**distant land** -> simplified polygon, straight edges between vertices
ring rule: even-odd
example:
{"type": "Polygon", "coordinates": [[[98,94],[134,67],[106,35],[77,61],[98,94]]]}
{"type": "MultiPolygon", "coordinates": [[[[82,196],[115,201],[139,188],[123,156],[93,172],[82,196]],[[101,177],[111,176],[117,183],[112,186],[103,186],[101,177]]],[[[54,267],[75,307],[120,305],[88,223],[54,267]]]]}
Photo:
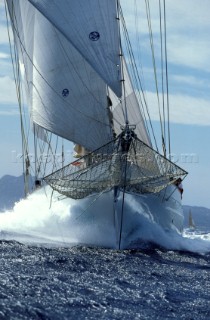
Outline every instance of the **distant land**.
{"type": "Polygon", "coordinates": [[[197,229],[200,231],[206,232],[210,232],[210,209],[204,207],[200,207],[194,206],[183,205],[185,219],[184,224],[185,228],[189,227],[189,212],[191,211],[194,223],[197,229]]]}
{"type": "MultiPolygon", "coordinates": [[[[0,211],[3,212],[1,211],[11,210],[14,206],[15,203],[19,201],[25,197],[24,192],[24,179],[23,175],[17,177],[9,175],[4,175],[0,180],[0,211]]],[[[32,187],[32,182],[31,184],[31,189],[32,187]]]]}
{"type": "MultiPolygon", "coordinates": [[[[4,175],[0,180],[0,213],[8,210],[12,210],[14,204],[24,198],[24,180],[23,175],[18,177],[13,176],[9,175],[4,175]]],[[[185,227],[188,227],[188,223],[189,213],[191,211],[196,227],[200,230],[205,232],[210,230],[210,209],[203,207],[191,206],[185,205],[183,206],[185,218],[185,227]]],[[[32,189],[32,182],[30,186],[32,189]]],[[[31,180],[32,181],[32,177],[31,180]]]]}

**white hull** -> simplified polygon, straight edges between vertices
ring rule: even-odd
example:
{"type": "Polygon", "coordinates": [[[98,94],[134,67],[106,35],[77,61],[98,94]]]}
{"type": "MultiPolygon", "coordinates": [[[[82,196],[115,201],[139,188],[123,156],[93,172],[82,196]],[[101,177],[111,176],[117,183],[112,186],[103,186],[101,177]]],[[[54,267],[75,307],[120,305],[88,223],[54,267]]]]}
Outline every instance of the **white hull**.
{"type": "Polygon", "coordinates": [[[124,202],[124,206],[122,205],[123,199],[123,193],[119,191],[116,197],[113,189],[100,195],[95,194],[84,199],[80,200],[75,200],[77,210],[74,213],[74,206],[72,211],[77,217],[77,226],[84,230],[79,241],[84,244],[96,246],[108,247],[116,249],[120,249],[131,248],[133,244],[141,241],[143,229],[145,224],[157,225],[163,229],[169,231],[174,231],[178,233],[182,233],[184,220],[180,194],[177,188],[173,186],[169,186],[158,194],[145,194],[125,193],[124,202]],[[80,209],[78,211],[78,205],[80,209]]]}

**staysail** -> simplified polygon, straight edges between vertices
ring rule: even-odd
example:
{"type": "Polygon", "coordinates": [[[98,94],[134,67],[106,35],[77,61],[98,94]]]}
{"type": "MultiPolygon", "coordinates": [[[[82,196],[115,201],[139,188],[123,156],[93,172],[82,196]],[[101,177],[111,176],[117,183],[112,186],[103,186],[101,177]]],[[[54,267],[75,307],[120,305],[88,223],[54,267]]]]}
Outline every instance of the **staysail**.
{"type": "Polygon", "coordinates": [[[114,129],[117,134],[121,134],[121,125],[124,124],[126,117],[130,125],[135,125],[136,127],[135,132],[138,136],[140,140],[141,140],[148,145],[151,146],[151,142],[147,132],[142,114],[140,108],[139,102],[137,98],[136,93],[133,87],[129,74],[125,59],[123,57],[122,61],[123,79],[124,84],[123,89],[122,98],[118,100],[118,98],[110,88],[109,94],[112,104],[111,108],[113,115],[114,129]]]}

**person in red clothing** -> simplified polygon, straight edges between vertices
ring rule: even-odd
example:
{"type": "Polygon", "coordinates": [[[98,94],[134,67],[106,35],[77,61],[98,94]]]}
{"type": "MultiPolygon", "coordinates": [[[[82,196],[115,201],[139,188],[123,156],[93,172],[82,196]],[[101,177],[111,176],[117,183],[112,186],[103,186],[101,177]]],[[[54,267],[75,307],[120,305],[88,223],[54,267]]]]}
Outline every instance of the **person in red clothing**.
{"type": "Polygon", "coordinates": [[[182,180],[183,179],[179,178],[175,181],[175,184],[180,192],[181,194],[181,198],[182,200],[182,196],[184,189],[183,190],[182,180]]]}

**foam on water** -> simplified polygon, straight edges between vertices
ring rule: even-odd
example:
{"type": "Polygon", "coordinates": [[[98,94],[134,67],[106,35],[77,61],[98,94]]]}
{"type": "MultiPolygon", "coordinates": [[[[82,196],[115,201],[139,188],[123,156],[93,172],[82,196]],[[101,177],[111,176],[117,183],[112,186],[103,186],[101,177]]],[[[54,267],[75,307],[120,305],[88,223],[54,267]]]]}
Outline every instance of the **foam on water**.
{"type": "MultiPolygon", "coordinates": [[[[107,197],[100,199],[100,208],[94,207],[95,212],[92,212],[92,218],[87,221],[85,210],[88,204],[84,201],[77,201],[70,199],[66,199],[58,201],[56,197],[50,206],[51,191],[48,187],[45,190],[41,189],[29,196],[28,198],[16,203],[13,210],[0,213],[0,222],[1,238],[13,239],[25,242],[48,243],[67,245],[81,243],[86,243],[111,247],[116,240],[114,234],[114,230],[110,230],[110,226],[106,222],[107,207],[106,205],[107,197]],[[98,225],[99,220],[101,224],[99,229],[98,225]],[[94,217],[97,217],[97,224],[94,217]]],[[[140,240],[135,245],[141,247],[142,241],[156,244],[169,250],[181,250],[200,253],[205,253],[210,252],[210,233],[202,234],[198,232],[184,232],[183,236],[179,235],[174,231],[167,232],[146,217],[141,215],[141,229],[139,230],[140,240]]],[[[131,201],[130,210],[139,211],[135,201],[131,201]]],[[[134,233],[135,240],[139,236],[134,233]]]]}
{"type": "MultiPolygon", "coordinates": [[[[1,238],[14,239],[21,241],[43,243],[53,242],[54,244],[62,242],[63,245],[82,243],[86,243],[105,246],[109,247],[113,245],[114,241],[113,237],[106,237],[110,232],[110,226],[106,224],[104,217],[106,214],[106,199],[100,199],[100,203],[102,207],[100,210],[101,221],[103,226],[103,230],[99,229],[97,224],[94,219],[94,212],[90,219],[86,222],[86,210],[89,204],[84,200],[79,202],[69,198],[60,200],[56,194],[51,203],[51,189],[47,187],[43,189],[38,190],[19,202],[15,204],[13,210],[0,213],[0,222],[1,238]]],[[[97,213],[97,218],[99,221],[99,216],[97,213]]]]}

